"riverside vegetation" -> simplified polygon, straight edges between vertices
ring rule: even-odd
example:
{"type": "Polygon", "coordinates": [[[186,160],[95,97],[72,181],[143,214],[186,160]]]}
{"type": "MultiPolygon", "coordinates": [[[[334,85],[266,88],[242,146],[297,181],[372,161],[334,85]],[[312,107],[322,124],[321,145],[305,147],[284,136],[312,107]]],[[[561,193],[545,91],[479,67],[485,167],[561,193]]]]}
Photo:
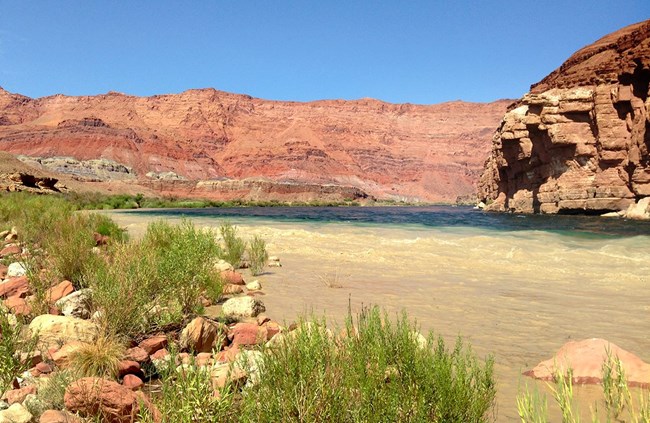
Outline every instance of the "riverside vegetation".
{"type": "Polygon", "coordinates": [[[496,388],[491,357],[480,361],[460,338],[450,350],[440,336],[422,336],[406,315],[392,317],[376,308],[365,309],[355,318],[350,314],[342,330],[334,332],[322,318],[308,317],[286,328],[262,314],[264,307],[252,287],[246,296],[236,264],[248,264],[252,274],[260,274],[268,257],[264,241],[257,237],[246,243],[231,224],[224,223],[217,232],[196,228],[187,221],[175,226],[159,220],[150,224],[141,240],[129,240],[126,233],[104,215],[75,212],[79,205],[59,196],[35,196],[13,193],[0,195],[0,229],[4,239],[0,256],[0,276],[7,277],[0,290],[6,300],[0,314],[0,385],[10,408],[0,411],[0,421],[59,421],[63,419],[117,422],[138,421],[201,422],[230,421],[330,421],[337,422],[404,421],[477,422],[492,420],[496,388]],[[222,305],[220,315],[206,313],[213,303],[222,305]]]}

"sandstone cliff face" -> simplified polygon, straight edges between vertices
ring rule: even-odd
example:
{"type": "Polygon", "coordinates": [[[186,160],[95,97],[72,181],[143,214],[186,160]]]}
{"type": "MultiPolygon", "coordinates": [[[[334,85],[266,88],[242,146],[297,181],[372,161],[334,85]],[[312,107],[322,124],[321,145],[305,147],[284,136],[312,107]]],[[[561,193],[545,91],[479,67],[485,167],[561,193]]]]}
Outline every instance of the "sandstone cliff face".
{"type": "Polygon", "coordinates": [[[493,146],[479,185],[479,199],[486,203],[488,210],[530,213],[598,213],[624,210],[650,193],[650,20],[620,30],[577,52],[558,69],[531,88],[531,92],[510,107],[493,139],[493,146]]]}
{"type": "Polygon", "coordinates": [[[375,197],[430,201],[451,201],[474,194],[484,159],[488,152],[493,131],[511,101],[502,101],[486,104],[453,102],[430,106],[390,104],[370,99],[351,101],[333,100],[304,103],[270,101],[208,89],[142,98],[115,93],[83,97],[55,96],[33,99],[0,90],[0,150],[39,158],[43,164],[52,163],[44,159],[55,157],[68,157],[81,162],[106,159],[131,169],[136,179],[146,185],[159,179],[159,175],[177,175],[178,179],[190,180],[266,178],[275,182],[326,185],[334,184],[356,188],[375,197]]]}

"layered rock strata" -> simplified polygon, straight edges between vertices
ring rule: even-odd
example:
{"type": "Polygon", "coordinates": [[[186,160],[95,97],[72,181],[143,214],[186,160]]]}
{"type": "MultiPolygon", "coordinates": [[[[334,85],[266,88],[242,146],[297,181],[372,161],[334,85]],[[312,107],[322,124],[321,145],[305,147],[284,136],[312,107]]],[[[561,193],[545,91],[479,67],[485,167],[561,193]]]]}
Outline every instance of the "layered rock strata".
{"type": "MultiPolygon", "coordinates": [[[[453,202],[459,197],[474,196],[484,157],[488,154],[493,131],[511,101],[505,100],[484,104],[457,101],[434,105],[390,104],[372,99],[315,101],[307,103],[272,101],[208,89],[190,90],[179,94],[139,97],[113,93],[103,95],[74,97],[59,95],[35,99],[0,90],[0,150],[39,158],[40,164],[56,172],[63,171],[81,177],[129,184],[160,185],[172,189],[187,186],[177,181],[266,179],[273,182],[322,186],[318,191],[327,191],[330,185],[355,188],[375,197],[400,200],[453,202]]],[[[205,191],[217,197],[216,185],[205,191]]],[[[232,190],[225,190],[224,196],[232,194],[232,190]]]]}
{"type": "Polygon", "coordinates": [[[479,199],[485,203],[487,210],[529,213],[579,213],[596,214],[611,211],[622,211],[650,194],[650,20],[622,29],[577,52],[563,65],[539,83],[532,86],[530,92],[510,107],[493,138],[493,146],[479,184],[479,199]]]}

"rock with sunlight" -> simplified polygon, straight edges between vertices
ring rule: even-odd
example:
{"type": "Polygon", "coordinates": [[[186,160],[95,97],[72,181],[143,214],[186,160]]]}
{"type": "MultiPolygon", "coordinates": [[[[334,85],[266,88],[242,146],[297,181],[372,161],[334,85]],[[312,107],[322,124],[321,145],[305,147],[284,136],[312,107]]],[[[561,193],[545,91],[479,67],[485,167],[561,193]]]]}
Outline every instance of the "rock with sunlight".
{"type": "Polygon", "coordinates": [[[580,384],[596,384],[602,382],[602,368],[607,359],[609,351],[611,357],[620,359],[624,369],[628,385],[633,386],[650,387],[650,364],[644,362],[637,356],[604,339],[595,338],[568,342],[551,358],[541,362],[531,370],[524,372],[524,375],[543,380],[551,381],[557,372],[563,373],[569,368],[573,370],[573,383],[580,384]]]}

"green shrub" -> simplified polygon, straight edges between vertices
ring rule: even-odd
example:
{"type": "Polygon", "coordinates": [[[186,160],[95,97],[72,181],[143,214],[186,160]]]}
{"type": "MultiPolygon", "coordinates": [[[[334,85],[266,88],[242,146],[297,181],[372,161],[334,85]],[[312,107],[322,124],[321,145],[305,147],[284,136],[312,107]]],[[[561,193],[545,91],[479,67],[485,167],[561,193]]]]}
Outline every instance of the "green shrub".
{"type": "Polygon", "coordinates": [[[346,327],[347,336],[338,339],[325,330],[322,322],[314,321],[303,323],[293,339],[273,349],[271,357],[265,361],[259,384],[248,390],[242,401],[242,421],[280,421],[287,422],[310,421],[347,422],[383,421],[481,422],[489,419],[495,396],[492,358],[481,364],[459,339],[453,350],[448,351],[442,338],[435,339],[432,334],[424,344],[416,336],[416,327],[403,315],[394,323],[374,307],[362,313],[358,320],[358,330],[353,329],[351,319],[346,327]]]}
{"type": "Polygon", "coordinates": [[[251,274],[254,276],[260,275],[261,274],[268,259],[268,254],[266,248],[266,242],[260,237],[256,235],[249,243],[248,254],[249,261],[251,274]]]}
{"type": "Polygon", "coordinates": [[[0,307],[0,391],[4,392],[8,389],[11,389],[14,379],[30,367],[29,360],[22,362],[20,356],[20,352],[30,354],[34,351],[36,343],[36,338],[24,339],[21,334],[22,330],[22,323],[18,321],[11,322],[16,318],[2,307],[0,307]]]}
{"type": "Polygon", "coordinates": [[[153,250],[156,257],[156,267],[158,274],[159,288],[166,297],[178,301],[184,314],[190,314],[199,303],[200,295],[206,293],[215,298],[221,294],[221,280],[219,275],[213,267],[214,260],[221,255],[221,250],[212,232],[196,228],[191,222],[185,220],[178,225],[171,225],[163,221],[154,222],[150,224],[143,240],[144,247],[153,250]]]}
{"type": "Polygon", "coordinates": [[[221,235],[224,243],[224,249],[222,258],[232,265],[233,267],[238,268],[241,263],[242,258],[246,248],[246,244],[244,240],[237,236],[237,228],[229,222],[223,222],[219,229],[221,235]]]}
{"type": "Polygon", "coordinates": [[[64,369],[62,370],[58,370],[46,378],[46,382],[39,385],[37,396],[43,402],[44,408],[41,412],[50,409],[62,410],[65,409],[64,398],[65,392],[68,386],[73,382],[78,379],[78,376],[69,369],[64,369]]]}
{"type": "Polygon", "coordinates": [[[112,333],[132,336],[147,331],[149,322],[148,318],[150,310],[154,307],[156,296],[158,292],[158,275],[156,265],[156,258],[154,252],[146,249],[138,242],[116,246],[112,256],[107,262],[101,262],[87,279],[87,283],[93,290],[92,298],[94,307],[100,312],[102,324],[112,333]]]}

